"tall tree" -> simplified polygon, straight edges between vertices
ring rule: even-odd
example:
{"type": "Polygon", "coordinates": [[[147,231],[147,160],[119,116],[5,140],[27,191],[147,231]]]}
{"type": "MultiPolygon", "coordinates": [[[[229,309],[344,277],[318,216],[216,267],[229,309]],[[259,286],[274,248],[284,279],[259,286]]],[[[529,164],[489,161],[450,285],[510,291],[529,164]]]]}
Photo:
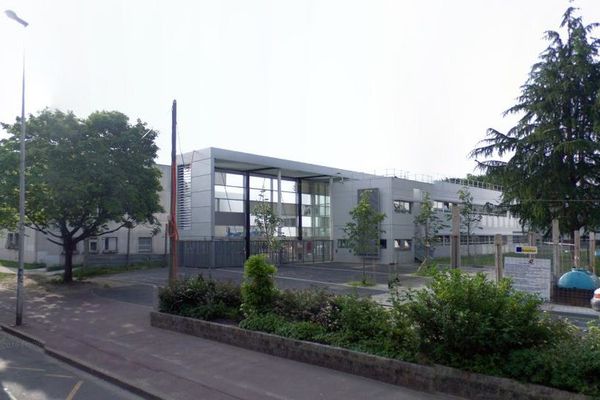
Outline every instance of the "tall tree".
{"type": "Polygon", "coordinates": [[[357,206],[352,209],[349,213],[352,220],[345,225],[344,230],[348,246],[354,254],[361,257],[363,270],[363,283],[366,283],[366,273],[365,266],[367,258],[378,254],[380,243],[380,235],[386,232],[381,229],[381,224],[386,217],[386,215],[375,210],[371,203],[371,191],[366,190],[361,193],[357,206]]]}
{"type": "Polygon", "coordinates": [[[480,223],[482,219],[482,215],[476,211],[473,202],[473,195],[467,187],[462,187],[457,193],[461,203],[460,208],[461,224],[460,222],[461,230],[465,231],[467,242],[467,256],[471,256],[470,250],[471,240],[474,229],[482,229],[480,223]]]}
{"type": "MultiPolygon", "coordinates": [[[[158,224],[153,213],[162,211],[159,201],[160,173],[154,162],[157,150],[154,140],[158,133],[149,129],[139,119],[133,126],[124,114],[117,112],[95,112],[83,121],[70,112],[66,113],[47,109],[27,119],[26,224],[32,228],[47,235],[49,241],[62,247],[65,257],[64,282],[72,281],[73,254],[78,243],[92,236],[100,236],[128,226],[143,224],[158,224]]],[[[18,186],[13,176],[18,175],[18,163],[13,162],[18,156],[18,136],[21,124],[17,121],[14,125],[1,124],[11,137],[0,141],[0,169],[10,178],[0,179],[0,208],[16,211],[18,206],[18,186]]]]}
{"type": "Polygon", "coordinates": [[[560,26],[564,31],[564,36],[555,31],[545,32],[549,45],[533,66],[527,81],[522,87],[518,103],[506,111],[505,115],[515,114],[520,116],[518,123],[505,134],[490,128],[481,146],[472,151],[471,156],[487,158],[478,164],[485,172],[498,178],[503,188],[503,204],[522,219],[520,223],[547,230],[554,216],[559,219],[562,232],[571,232],[584,226],[595,228],[600,225],[600,106],[600,67],[598,56],[599,41],[588,36],[597,24],[585,25],[572,7],[566,10],[560,26]],[[500,157],[511,156],[508,161],[489,159],[495,155],[500,157]]]}
{"type": "Polygon", "coordinates": [[[423,265],[427,265],[431,257],[431,251],[432,245],[435,241],[440,230],[446,226],[438,214],[430,197],[429,193],[425,192],[423,199],[420,204],[419,214],[416,215],[414,221],[415,225],[419,228],[418,234],[421,238],[424,248],[424,258],[422,262],[423,265]]]}

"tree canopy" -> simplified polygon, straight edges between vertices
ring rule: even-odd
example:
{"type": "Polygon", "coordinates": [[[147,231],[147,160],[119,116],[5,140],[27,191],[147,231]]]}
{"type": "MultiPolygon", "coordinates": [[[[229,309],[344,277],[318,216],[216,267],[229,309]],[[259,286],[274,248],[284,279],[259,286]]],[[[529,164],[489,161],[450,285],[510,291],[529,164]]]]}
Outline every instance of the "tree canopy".
{"type": "Polygon", "coordinates": [[[598,60],[598,40],[589,36],[597,24],[584,25],[582,18],[576,15],[576,9],[571,7],[566,10],[560,26],[564,32],[550,31],[545,33],[550,46],[539,55],[539,61],[534,64],[517,100],[517,104],[505,111],[505,115],[518,115],[520,119],[506,134],[493,129],[488,130],[486,139],[470,155],[475,158],[480,157],[486,158],[478,164],[485,173],[494,177],[503,188],[503,204],[521,218],[521,222],[534,228],[548,229],[553,218],[558,218],[563,232],[570,232],[585,226],[593,230],[600,226],[600,96],[600,64],[598,60]],[[511,158],[507,161],[490,158],[495,156],[511,158]]]}
{"type": "MultiPolygon", "coordinates": [[[[26,154],[26,225],[47,235],[50,241],[62,247],[65,254],[65,281],[72,280],[72,256],[78,242],[122,228],[146,223],[157,224],[154,213],[162,211],[159,201],[160,173],[154,161],[158,149],[154,142],[157,132],[147,128],[140,120],[131,125],[127,116],[119,112],[96,112],[83,119],[78,119],[73,113],[47,109],[35,115],[31,115],[27,121],[26,154]]],[[[0,226],[13,226],[18,208],[18,168],[20,120],[14,124],[1,124],[10,136],[0,142],[0,169],[4,172],[0,182],[0,226]]]]}
{"type": "Polygon", "coordinates": [[[380,241],[380,235],[386,232],[381,229],[381,224],[386,217],[386,215],[377,211],[371,204],[371,189],[362,191],[357,205],[349,213],[351,217],[351,221],[346,224],[343,229],[345,234],[348,247],[352,250],[355,255],[362,257],[363,263],[363,282],[366,282],[365,263],[365,258],[379,255],[380,241]]]}

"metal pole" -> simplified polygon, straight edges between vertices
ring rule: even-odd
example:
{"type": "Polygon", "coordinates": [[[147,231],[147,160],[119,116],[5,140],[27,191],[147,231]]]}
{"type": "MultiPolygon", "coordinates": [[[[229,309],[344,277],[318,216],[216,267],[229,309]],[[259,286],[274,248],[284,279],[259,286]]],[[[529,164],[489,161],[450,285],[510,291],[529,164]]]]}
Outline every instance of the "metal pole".
{"type": "Polygon", "coordinates": [[[25,237],[24,233],[25,229],[24,223],[25,219],[25,142],[26,132],[25,109],[25,47],[23,47],[22,78],[22,93],[21,116],[20,154],[19,185],[19,228],[18,251],[17,297],[16,312],[16,326],[22,326],[24,297],[24,241],[25,237]]]}
{"type": "MultiPolygon", "coordinates": [[[[18,249],[17,297],[16,306],[16,326],[22,325],[23,316],[24,294],[24,256],[25,224],[25,142],[26,132],[25,109],[25,48],[25,35],[23,33],[22,80],[21,124],[20,147],[19,184],[19,226],[18,249]]],[[[6,10],[5,15],[9,18],[15,21],[24,27],[28,26],[27,22],[17,16],[15,12],[11,10],[6,10]]]]}
{"type": "Polygon", "coordinates": [[[560,239],[559,220],[555,218],[552,221],[552,232],[553,254],[553,269],[552,273],[553,277],[560,273],[561,269],[560,247],[559,242],[560,239]]]}
{"type": "Polygon", "coordinates": [[[174,99],[172,107],[172,138],[171,161],[171,188],[170,211],[170,221],[169,225],[170,237],[170,258],[169,281],[171,284],[177,280],[178,270],[177,246],[178,238],[178,233],[176,223],[176,190],[177,186],[176,159],[176,141],[177,107],[176,99],[175,101],[174,99]]]}
{"type": "Polygon", "coordinates": [[[574,250],[573,261],[574,265],[573,266],[577,268],[581,266],[580,259],[580,250],[581,246],[580,231],[575,229],[574,234],[574,250]]]}

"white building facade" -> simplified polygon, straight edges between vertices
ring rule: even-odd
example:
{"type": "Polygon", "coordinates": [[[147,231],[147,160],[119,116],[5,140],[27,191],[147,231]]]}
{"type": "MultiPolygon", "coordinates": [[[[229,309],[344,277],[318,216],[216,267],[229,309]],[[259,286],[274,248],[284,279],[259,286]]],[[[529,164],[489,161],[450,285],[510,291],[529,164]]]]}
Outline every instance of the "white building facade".
{"type": "MultiPolygon", "coordinates": [[[[449,215],[451,204],[459,202],[458,192],[464,185],[446,181],[426,182],[369,174],[214,148],[210,148],[184,154],[178,169],[178,224],[183,266],[240,264],[248,255],[262,252],[259,234],[251,211],[257,202],[268,200],[283,220],[282,232],[285,237],[284,261],[293,262],[339,261],[344,262],[359,262],[359,258],[346,248],[343,228],[350,219],[349,211],[356,206],[361,190],[370,190],[377,199],[375,206],[387,216],[381,226],[380,251],[373,257],[375,262],[385,264],[413,262],[418,255],[418,228],[414,222],[424,195],[428,192],[443,221],[449,215]]],[[[502,234],[509,243],[513,232],[520,229],[517,219],[507,213],[496,210],[501,198],[501,191],[478,187],[469,187],[475,206],[482,214],[481,221],[471,235],[472,248],[479,253],[492,251],[493,235],[502,234]]],[[[439,232],[435,256],[449,256],[450,222],[439,232]]]]}

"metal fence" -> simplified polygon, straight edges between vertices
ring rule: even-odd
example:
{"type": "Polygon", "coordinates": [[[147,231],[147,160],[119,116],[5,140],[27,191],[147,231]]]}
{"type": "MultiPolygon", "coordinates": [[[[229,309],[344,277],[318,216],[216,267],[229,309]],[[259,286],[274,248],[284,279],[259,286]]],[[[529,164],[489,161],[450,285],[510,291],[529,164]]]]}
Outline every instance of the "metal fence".
{"type": "MultiPolygon", "coordinates": [[[[214,267],[238,267],[243,265],[246,259],[246,249],[244,240],[203,240],[199,241],[179,241],[179,266],[203,268],[214,267]]],[[[250,255],[257,254],[265,254],[271,261],[279,264],[300,263],[309,263],[330,262],[333,258],[333,240],[284,240],[280,249],[274,252],[270,252],[266,241],[258,240],[251,240],[250,245],[250,255]]]]}
{"type": "MultiPolygon", "coordinates": [[[[547,259],[551,264],[550,300],[554,303],[577,306],[588,307],[594,291],[582,289],[558,288],[559,278],[576,267],[597,275],[600,273],[600,251],[596,251],[587,239],[581,238],[579,256],[575,257],[575,246],[572,239],[564,239],[560,241],[556,249],[552,242],[547,239],[543,239],[538,236],[532,244],[537,247],[537,254],[530,256],[516,253],[515,248],[520,245],[529,245],[528,235],[511,235],[503,236],[502,254],[503,260],[507,257],[547,259]]],[[[461,236],[461,266],[468,267],[485,267],[482,271],[486,271],[492,276],[496,276],[493,268],[495,264],[495,247],[489,238],[482,237],[466,246],[461,236]]],[[[445,238],[433,244],[434,261],[442,266],[450,264],[450,247],[445,238]]],[[[600,240],[595,242],[595,249],[600,249],[600,240]]]]}

